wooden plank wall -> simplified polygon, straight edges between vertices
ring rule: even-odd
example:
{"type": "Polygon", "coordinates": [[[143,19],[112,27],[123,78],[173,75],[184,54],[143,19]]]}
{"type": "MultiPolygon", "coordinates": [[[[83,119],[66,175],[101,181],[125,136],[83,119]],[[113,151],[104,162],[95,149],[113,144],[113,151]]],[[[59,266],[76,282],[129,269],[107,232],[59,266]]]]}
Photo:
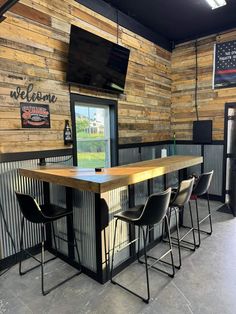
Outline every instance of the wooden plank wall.
{"type": "MultiPolygon", "coordinates": [[[[213,119],[213,140],[223,140],[224,136],[224,108],[226,102],[236,102],[236,88],[232,88],[212,90],[213,55],[214,44],[218,42],[224,42],[236,39],[236,30],[232,30],[218,35],[211,36],[197,40],[197,58],[198,62],[197,75],[198,79],[197,86],[197,101],[199,109],[199,119],[213,119]]],[[[196,62],[195,41],[191,41],[180,45],[173,50],[172,57],[172,96],[171,119],[172,132],[176,132],[176,140],[192,140],[192,121],[196,120],[195,103],[196,62]]]]}
{"type": "MultiPolygon", "coordinates": [[[[64,148],[63,137],[64,119],[70,119],[69,88],[65,81],[70,27],[71,23],[81,27],[113,42],[117,42],[131,50],[125,93],[118,101],[119,140],[120,144],[168,140],[170,135],[171,83],[170,70],[171,54],[163,49],[135,34],[121,27],[117,28],[116,24],[86,8],[72,0],[22,0],[6,13],[6,18],[0,25],[0,153],[32,151],[58,149],[64,148]],[[34,84],[34,90],[57,95],[57,103],[50,104],[51,120],[51,129],[22,129],[20,118],[20,100],[13,100],[10,96],[10,91],[15,90],[18,85],[24,90],[30,83],[34,84]]],[[[108,98],[112,97],[106,94],[98,93],[72,87],[72,90],[84,94],[108,98]]],[[[6,0],[0,0],[1,5],[6,0]]]]}

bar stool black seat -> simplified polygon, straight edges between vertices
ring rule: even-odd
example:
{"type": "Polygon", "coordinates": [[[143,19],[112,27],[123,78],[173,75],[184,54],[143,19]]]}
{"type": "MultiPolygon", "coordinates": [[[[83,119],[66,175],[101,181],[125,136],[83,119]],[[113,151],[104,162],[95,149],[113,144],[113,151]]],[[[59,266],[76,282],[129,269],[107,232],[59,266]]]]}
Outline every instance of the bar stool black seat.
{"type": "Polygon", "coordinates": [[[192,194],[190,200],[195,200],[196,208],[197,229],[194,229],[198,231],[198,242],[195,247],[199,247],[201,243],[201,238],[200,234],[203,233],[210,235],[212,234],[212,226],[211,211],[209,199],[209,192],[208,194],[209,189],[212,179],[214,171],[213,170],[209,172],[203,173],[197,178],[196,178],[192,194]],[[205,217],[201,219],[199,218],[198,197],[204,195],[208,196],[207,197],[207,203],[208,213],[205,217]],[[207,231],[200,229],[200,224],[204,222],[207,219],[209,219],[209,223],[210,231],[207,231]]]}
{"type": "MultiPolygon", "coordinates": [[[[72,214],[72,211],[50,204],[46,205],[39,205],[35,199],[31,195],[15,192],[20,208],[22,215],[21,223],[20,242],[20,250],[21,256],[19,264],[19,274],[23,275],[36,268],[40,266],[41,268],[41,290],[43,295],[45,295],[59,286],[81,273],[81,270],[80,270],[68,278],[64,280],[58,284],[47,290],[44,289],[44,264],[54,259],[58,256],[54,256],[54,257],[45,261],[44,255],[45,245],[45,226],[50,223],[52,228],[52,232],[55,248],[57,252],[57,246],[55,237],[55,231],[54,227],[53,222],[57,220],[72,214]],[[32,255],[27,249],[23,248],[24,229],[25,219],[32,223],[41,225],[41,260],[32,255]],[[36,260],[39,264],[25,271],[22,271],[22,261],[24,253],[29,256],[36,260]]],[[[80,257],[74,230],[73,231],[74,243],[72,243],[76,250],[79,264],[80,264],[80,257]]]]}
{"type": "MultiPolygon", "coordinates": [[[[161,271],[168,274],[169,276],[174,277],[175,271],[174,265],[172,248],[170,236],[169,224],[167,216],[167,212],[169,204],[171,194],[171,190],[170,188],[163,192],[150,195],[144,205],[138,206],[123,212],[114,216],[116,218],[115,225],[113,246],[111,266],[111,282],[118,285],[122,288],[136,296],[140,298],[146,303],[148,303],[150,298],[150,292],[149,283],[148,268],[154,268],[160,271],[160,269],[154,266],[158,262],[165,256],[170,253],[171,254],[172,268],[172,272],[168,273],[162,269],[161,271]],[[144,297],[136,293],[130,289],[122,285],[113,279],[114,256],[115,250],[116,235],[118,219],[131,225],[138,226],[142,230],[144,246],[143,250],[144,256],[144,260],[146,275],[147,294],[147,298],[144,297]],[[159,258],[152,258],[156,261],[151,264],[147,263],[147,239],[149,231],[149,226],[156,224],[163,221],[164,219],[166,220],[167,230],[169,237],[169,250],[159,258]],[[146,226],[146,232],[144,231],[146,226]]],[[[138,238],[135,240],[139,240],[138,238]]],[[[139,257],[139,251],[138,254],[139,257]]]]}
{"type": "Polygon", "coordinates": [[[179,185],[178,189],[172,189],[172,193],[171,198],[169,209],[169,220],[171,219],[171,215],[174,210],[174,214],[175,212],[176,225],[177,237],[171,237],[172,240],[174,240],[173,244],[178,246],[179,264],[174,266],[179,269],[181,269],[180,268],[182,264],[181,255],[181,247],[195,251],[196,244],[194,230],[193,219],[191,205],[189,201],[191,196],[194,184],[194,178],[190,179],[181,181],[179,185]],[[179,215],[183,213],[181,212],[188,203],[189,207],[191,227],[189,229],[184,235],[180,237],[179,222],[179,215]],[[193,242],[188,241],[184,240],[187,235],[192,232],[193,242]]]}

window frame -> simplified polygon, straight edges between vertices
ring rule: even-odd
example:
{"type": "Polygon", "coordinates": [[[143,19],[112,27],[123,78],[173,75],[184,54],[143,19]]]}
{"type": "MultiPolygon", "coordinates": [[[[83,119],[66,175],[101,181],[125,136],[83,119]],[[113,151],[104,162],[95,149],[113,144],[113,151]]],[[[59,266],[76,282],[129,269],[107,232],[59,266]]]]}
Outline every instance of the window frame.
{"type": "Polygon", "coordinates": [[[101,107],[105,106],[109,107],[109,119],[110,127],[109,125],[110,133],[110,155],[111,153],[110,159],[111,167],[118,166],[118,118],[117,101],[113,99],[98,98],[96,97],[88,96],[72,93],[71,92],[70,97],[71,114],[72,126],[73,148],[73,165],[78,167],[77,156],[77,148],[76,127],[75,103],[85,105],[87,104],[91,106],[101,107]]]}

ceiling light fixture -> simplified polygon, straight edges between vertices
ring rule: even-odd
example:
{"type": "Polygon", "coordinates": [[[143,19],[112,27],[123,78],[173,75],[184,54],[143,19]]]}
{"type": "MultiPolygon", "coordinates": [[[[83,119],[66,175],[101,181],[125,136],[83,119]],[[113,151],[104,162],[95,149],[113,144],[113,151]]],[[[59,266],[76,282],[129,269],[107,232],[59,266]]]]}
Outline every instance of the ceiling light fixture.
{"type": "Polygon", "coordinates": [[[210,5],[212,9],[216,9],[223,6],[227,4],[225,0],[206,0],[209,5],[210,5]]]}

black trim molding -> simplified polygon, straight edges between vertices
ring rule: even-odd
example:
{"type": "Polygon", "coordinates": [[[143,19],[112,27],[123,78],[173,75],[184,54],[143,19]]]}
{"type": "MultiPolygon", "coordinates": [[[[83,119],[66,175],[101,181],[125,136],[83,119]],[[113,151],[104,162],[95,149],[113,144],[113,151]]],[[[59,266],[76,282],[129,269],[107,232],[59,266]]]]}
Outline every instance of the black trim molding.
{"type": "MultiPolygon", "coordinates": [[[[149,146],[168,145],[169,145],[173,144],[173,140],[165,140],[167,141],[150,142],[140,143],[124,144],[120,144],[118,145],[118,149],[133,148],[137,148],[149,146]]],[[[177,140],[176,143],[176,145],[208,145],[224,145],[224,140],[215,140],[208,144],[197,144],[195,143],[191,140],[177,140]]]]}
{"type": "Polygon", "coordinates": [[[12,162],[19,161],[36,159],[45,158],[55,157],[64,156],[68,156],[72,155],[72,148],[69,148],[65,149],[52,150],[40,151],[26,152],[10,153],[6,153],[0,154],[0,163],[8,162],[12,162]]]}

